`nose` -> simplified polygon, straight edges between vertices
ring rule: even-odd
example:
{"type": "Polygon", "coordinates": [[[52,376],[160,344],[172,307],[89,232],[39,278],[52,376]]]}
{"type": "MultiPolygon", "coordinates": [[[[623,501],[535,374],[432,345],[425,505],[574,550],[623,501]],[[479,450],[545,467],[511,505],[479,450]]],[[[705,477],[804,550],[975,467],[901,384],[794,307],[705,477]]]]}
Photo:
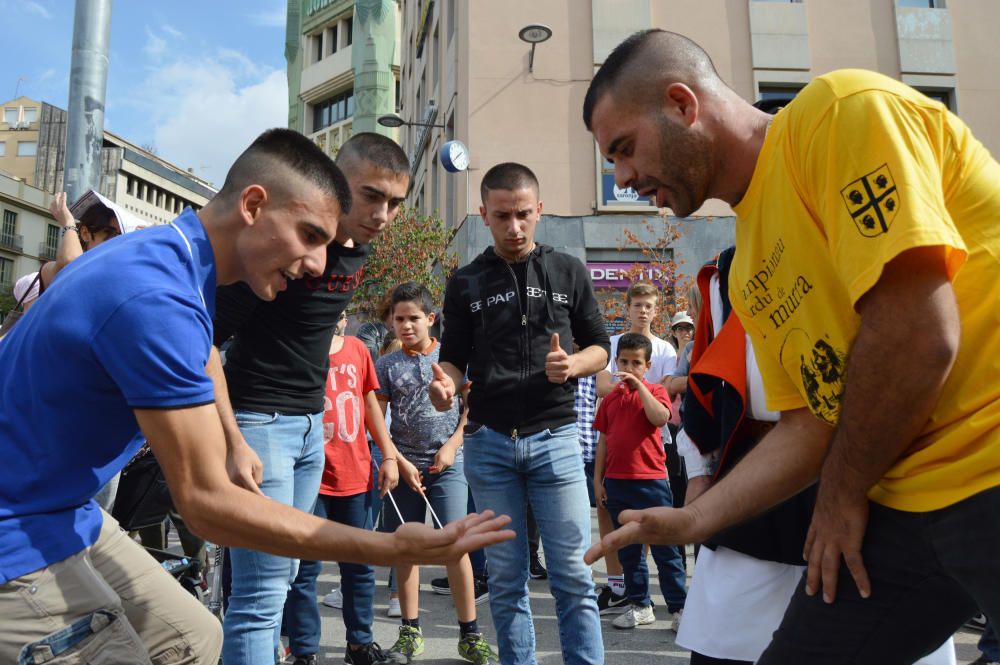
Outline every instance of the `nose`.
{"type": "Polygon", "coordinates": [[[623,189],[631,187],[636,178],[636,172],[623,158],[619,158],[614,161],[615,171],[615,182],[618,187],[623,189]]]}
{"type": "Polygon", "coordinates": [[[325,269],[327,250],[326,244],[312,249],[303,257],[303,270],[314,277],[318,277],[322,275],[325,269]]]}

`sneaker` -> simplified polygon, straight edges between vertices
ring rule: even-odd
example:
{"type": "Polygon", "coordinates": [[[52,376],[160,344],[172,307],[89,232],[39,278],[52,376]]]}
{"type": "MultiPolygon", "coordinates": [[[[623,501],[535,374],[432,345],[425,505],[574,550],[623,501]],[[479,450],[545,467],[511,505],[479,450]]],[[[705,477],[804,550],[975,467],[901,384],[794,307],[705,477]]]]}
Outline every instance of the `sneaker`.
{"type": "Polygon", "coordinates": [[[532,556],[530,562],[529,571],[531,579],[543,580],[548,578],[548,574],[546,569],[541,562],[540,558],[537,556],[532,556]]]}
{"type": "Polygon", "coordinates": [[[683,614],[683,607],[677,611],[670,613],[670,617],[672,622],[671,630],[676,634],[679,630],[683,614]]]}
{"type": "Polygon", "coordinates": [[[318,663],[317,654],[310,654],[295,657],[294,660],[288,661],[293,665],[317,665],[318,663]]]}
{"type": "Polygon", "coordinates": [[[389,599],[388,606],[386,612],[386,616],[390,618],[401,618],[401,610],[400,601],[398,597],[389,599]]]}
{"type": "Polygon", "coordinates": [[[988,659],[988,657],[982,654],[979,658],[969,664],[972,665],[1000,665],[1000,662],[993,660],[988,659]]]}
{"type": "Polygon", "coordinates": [[[441,578],[436,578],[431,580],[430,585],[433,592],[440,595],[450,595],[451,592],[449,580],[446,576],[441,578]]]}
{"type": "Polygon", "coordinates": [[[499,665],[499,657],[492,649],[481,633],[466,633],[460,640],[458,644],[458,654],[464,659],[477,665],[499,665]]]}
{"type": "Polygon", "coordinates": [[[980,613],[972,617],[965,623],[965,627],[973,630],[984,631],[987,623],[987,619],[985,615],[980,613]]]}
{"type": "Polygon", "coordinates": [[[342,609],[343,605],[343,595],[341,589],[337,588],[326,595],[321,602],[326,606],[337,609],[342,609]]]}
{"type": "Polygon", "coordinates": [[[488,583],[488,579],[485,577],[474,577],[474,590],[475,604],[478,605],[488,601],[490,596],[488,583]]]}
{"type": "Polygon", "coordinates": [[[349,665],[371,665],[389,663],[391,662],[386,654],[377,643],[374,642],[363,645],[360,649],[352,650],[349,646],[346,651],[344,661],[349,665]]]}
{"type": "Polygon", "coordinates": [[[388,658],[394,663],[405,665],[424,652],[424,640],[421,629],[403,625],[399,627],[399,637],[391,648],[388,653],[388,658]]]}
{"type": "Polygon", "coordinates": [[[610,586],[604,586],[598,596],[597,602],[600,615],[620,614],[626,612],[630,606],[627,596],[623,594],[616,594],[610,586]]]}
{"type": "Polygon", "coordinates": [[[645,625],[652,624],[655,620],[652,606],[643,607],[635,605],[631,605],[626,612],[613,620],[612,624],[615,628],[624,629],[632,629],[640,625],[645,625]]]}

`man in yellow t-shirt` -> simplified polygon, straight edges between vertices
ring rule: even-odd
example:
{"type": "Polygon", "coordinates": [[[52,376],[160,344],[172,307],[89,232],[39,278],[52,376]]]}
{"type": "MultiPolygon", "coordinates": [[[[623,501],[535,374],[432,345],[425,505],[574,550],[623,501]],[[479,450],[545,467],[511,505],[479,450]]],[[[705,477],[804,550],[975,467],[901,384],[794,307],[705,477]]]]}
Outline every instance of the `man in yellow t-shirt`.
{"type": "Polygon", "coordinates": [[[939,644],[980,607],[995,620],[1000,619],[1000,519],[1000,299],[1000,166],[957,117],[911,88],[873,72],[846,69],[817,78],[774,118],[753,108],[720,80],[709,57],[697,44],[675,33],[652,29],[632,36],[615,49],[595,76],[584,103],[584,119],[604,155],[615,163],[617,182],[686,217],[711,197],[730,202],[737,214],[737,251],[729,281],[731,302],[752,339],[765,386],[767,408],[781,411],[780,424],[725,478],[686,508],[642,510],[624,518],[628,523],[587,554],[592,561],[606,548],[637,542],[691,542],[755,515],[819,479],[818,498],[805,548],[808,573],[761,663],[912,662],[939,644]]]}

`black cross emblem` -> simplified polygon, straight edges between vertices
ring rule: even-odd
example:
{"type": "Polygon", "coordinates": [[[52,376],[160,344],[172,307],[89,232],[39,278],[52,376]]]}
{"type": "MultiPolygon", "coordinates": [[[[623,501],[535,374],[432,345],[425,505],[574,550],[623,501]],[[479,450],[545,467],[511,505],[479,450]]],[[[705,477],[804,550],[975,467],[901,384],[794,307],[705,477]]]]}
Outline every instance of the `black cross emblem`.
{"type": "Polygon", "coordinates": [[[870,237],[886,233],[899,206],[897,188],[886,163],[849,184],[841,192],[852,218],[863,235],[870,237]]]}

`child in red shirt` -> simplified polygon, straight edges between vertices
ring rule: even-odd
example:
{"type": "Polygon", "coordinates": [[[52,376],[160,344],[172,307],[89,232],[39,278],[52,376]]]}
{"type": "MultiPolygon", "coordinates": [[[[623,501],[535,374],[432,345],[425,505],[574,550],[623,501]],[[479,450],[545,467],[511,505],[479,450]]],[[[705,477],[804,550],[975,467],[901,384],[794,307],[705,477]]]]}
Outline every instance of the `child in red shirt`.
{"type": "MultiPolygon", "coordinates": [[[[601,432],[595,457],[594,493],[597,501],[605,505],[616,529],[620,528],[619,515],[623,510],[673,506],[673,500],[666,473],[665,456],[660,429],[670,418],[669,396],[663,386],[645,381],[644,376],[651,364],[652,344],[643,334],[627,333],[619,339],[616,358],[618,385],[604,398],[597,411],[593,427],[601,432]]],[[[636,544],[619,549],[618,555],[625,577],[626,594],[632,607],[613,621],[615,628],[626,629],[655,622],[648,588],[649,576],[642,545],[636,544]]],[[[677,547],[654,545],[650,547],[658,570],[661,589],[676,632],[686,599],[686,570],[683,558],[677,547]]]]}

